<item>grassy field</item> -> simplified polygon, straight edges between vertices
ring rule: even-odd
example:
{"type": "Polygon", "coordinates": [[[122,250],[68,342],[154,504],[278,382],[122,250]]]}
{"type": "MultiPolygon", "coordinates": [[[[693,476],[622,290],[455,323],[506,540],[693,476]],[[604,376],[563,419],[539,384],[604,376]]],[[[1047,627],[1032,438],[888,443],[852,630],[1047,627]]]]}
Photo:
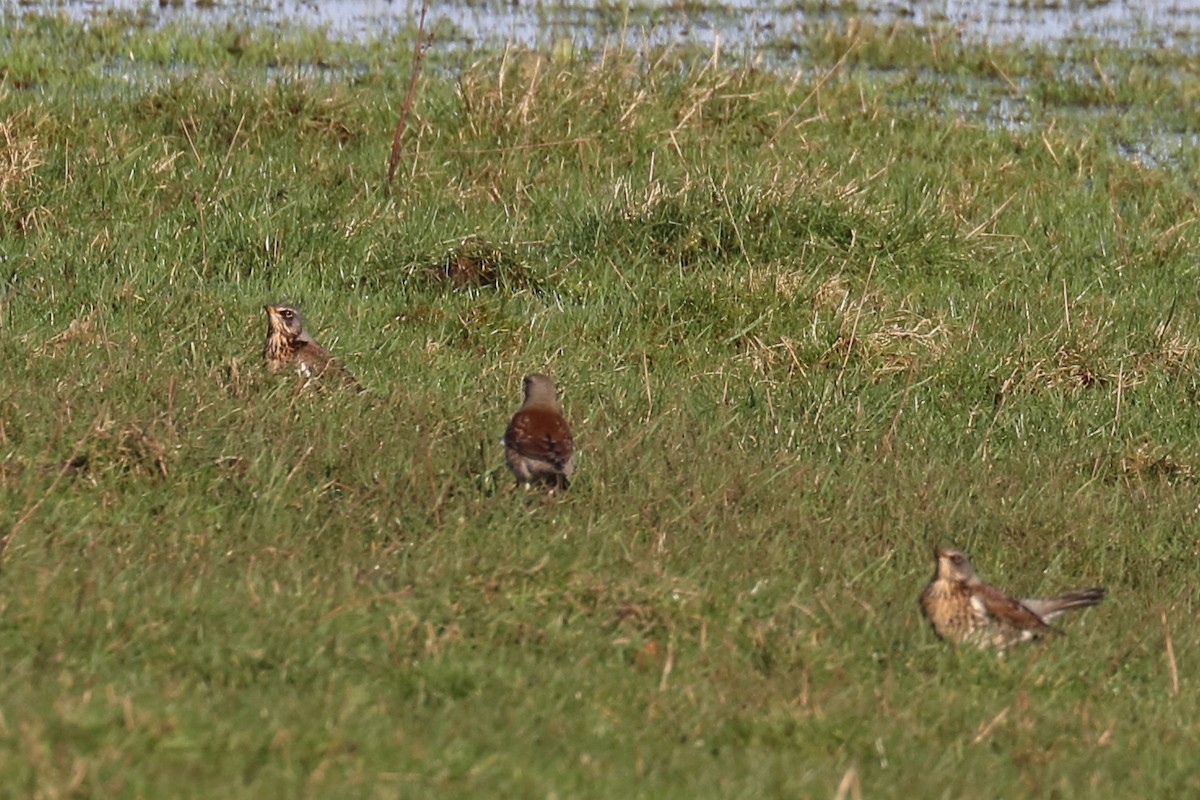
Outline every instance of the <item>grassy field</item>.
{"type": "Polygon", "coordinates": [[[118,17],[84,26],[57,17],[7,17],[0,103],[0,797],[597,797],[1165,797],[1197,794],[1197,514],[1200,510],[1200,330],[1196,60],[1180,51],[1087,44],[1059,51],[966,43],[950,31],[844,24],[813,28],[749,54],[624,47],[433,49],[425,60],[393,192],[382,187],[391,136],[408,83],[413,36],[351,45],[306,29],[201,31],[118,17]],[[983,576],[1022,594],[1106,585],[1106,603],[1063,622],[1065,634],[1000,658],[939,643],[917,611],[935,543],[966,548],[983,576]],[[529,371],[554,373],[580,450],[572,490],[556,496],[514,489],[498,441],[529,371]],[[306,391],[260,367],[264,302],[298,302],[315,332],[369,388],[364,394],[306,391]]]}

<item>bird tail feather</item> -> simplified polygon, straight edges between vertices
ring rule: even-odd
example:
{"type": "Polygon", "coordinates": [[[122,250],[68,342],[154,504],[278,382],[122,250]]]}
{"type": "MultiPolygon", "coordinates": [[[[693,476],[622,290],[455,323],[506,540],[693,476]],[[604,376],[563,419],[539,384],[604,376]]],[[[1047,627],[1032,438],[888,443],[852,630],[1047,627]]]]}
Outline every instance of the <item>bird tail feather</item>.
{"type": "Polygon", "coordinates": [[[1048,621],[1069,610],[1096,605],[1102,601],[1106,591],[1098,586],[1077,591],[1067,593],[1053,598],[1041,599],[1034,599],[1023,601],[1024,605],[1044,620],[1048,621]]]}

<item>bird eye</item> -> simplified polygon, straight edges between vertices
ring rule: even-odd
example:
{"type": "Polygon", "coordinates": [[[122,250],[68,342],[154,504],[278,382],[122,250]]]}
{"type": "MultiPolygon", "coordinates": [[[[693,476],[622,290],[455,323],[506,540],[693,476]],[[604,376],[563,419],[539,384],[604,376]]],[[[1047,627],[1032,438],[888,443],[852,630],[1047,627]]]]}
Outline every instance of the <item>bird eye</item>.
{"type": "Polygon", "coordinates": [[[284,319],[292,319],[294,316],[294,312],[290,309],[283,309],[279,312],[284,319]]]}

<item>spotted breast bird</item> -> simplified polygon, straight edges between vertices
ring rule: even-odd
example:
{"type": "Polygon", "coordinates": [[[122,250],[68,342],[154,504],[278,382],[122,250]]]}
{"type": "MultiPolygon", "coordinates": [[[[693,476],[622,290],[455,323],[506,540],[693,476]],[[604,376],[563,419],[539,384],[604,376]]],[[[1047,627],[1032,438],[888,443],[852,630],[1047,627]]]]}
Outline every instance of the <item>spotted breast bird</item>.
{"type": "Polygon", "coordinates": [[[962,551],[950,548],[934,550],[936,568],[933,578],[920,597],[921,608],[939,637],[954,643],[1001,650],[1012,644],[1037,638],[1055,629],[1049,625],[1050,621],[1069,610],[1096,605],[1104,598],[1104,589],[1097,586],[1045,599],[1018,599],[981,580],[962,551]]]}
{"type": "Polygon", "coordinates": [[[502,440],[505,447],[506,462],[519,483],[527,485],[534,483],[565,489],[570,485],[568,479],[574,469],[573,457],[574,443],[557,397],[555,383],[551,377],[540,374],[531,374],[524,377],[524,403],[512,418],[502,440]]]}
{"type": "Polygon", "coordinates": [[[265,305],[264,309],[267,315],[268,327],[262,355],[270,372],[277,372],[284,369],[293,369],[309,381],[328,375],[337,379],[344,386],[362,390],[355,378],[336,361],[331,354],[308,333],[302,315],[293,307],[285,305],[265,305]]]}

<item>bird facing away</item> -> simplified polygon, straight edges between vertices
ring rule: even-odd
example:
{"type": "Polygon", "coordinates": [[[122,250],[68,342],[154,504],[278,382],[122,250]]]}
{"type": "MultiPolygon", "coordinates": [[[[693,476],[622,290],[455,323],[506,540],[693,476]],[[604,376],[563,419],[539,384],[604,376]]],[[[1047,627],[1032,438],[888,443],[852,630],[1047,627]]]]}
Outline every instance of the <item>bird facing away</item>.
{"type": "Polygon", "coordinates": [[[1031,640],[1055,629],[1049,625],[1050,621],[1069,610],[1098,604],[1104,598],[1104,589],[1096,587],[1081,590],[1046,599],[1018,599],[981,580],[972,567],[965,553],[956,549],[934,549],[936,568],[933,579],[920,596],[920,607],[939,637],[957,644],[970,644],[983,649],[993,647],[1002,650],[1010,644],[1031,640]]]}
{"type": "Polygon", "coordinates": [[[284,305],[265,305],[268,323],[263,355],[269,371],[276,372],[289,367],[305,378],[311,380],[327,374],[337,377],[343,386],[361,388],[353,376],[338,363],[326,349],[316,342],[306,329],[302,315],[297,309],[284,305]]]}
{"type": "Polygon", "coordinates": [[[574,443],[557,397],[555,383],[551,377],[540,374],[531,374],[524,377],[524,403],[512,418],[502,440],[505,447],[506,462],[520,484],[539,483],[552,487],[566,489],[574,467],[573,459],[574,443]]]}

